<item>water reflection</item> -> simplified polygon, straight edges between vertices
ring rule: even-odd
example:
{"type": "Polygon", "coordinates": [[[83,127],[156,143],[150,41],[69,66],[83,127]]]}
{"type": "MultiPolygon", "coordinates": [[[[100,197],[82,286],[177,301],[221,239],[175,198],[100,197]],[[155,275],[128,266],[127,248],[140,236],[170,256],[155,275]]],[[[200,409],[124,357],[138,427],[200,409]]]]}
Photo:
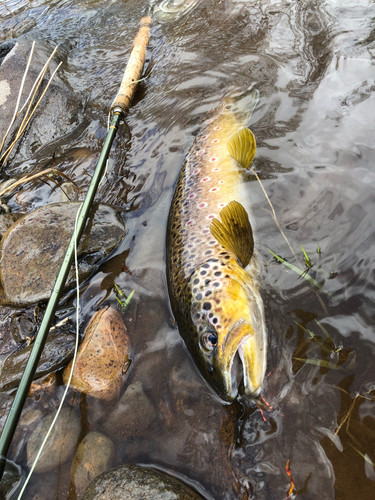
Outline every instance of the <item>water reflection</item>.
{"type": "MultiPolygon", "coordinates": [[[[137,353],[128,384],[139,381],[154,408],[155,420],[142,435],[119,437],[116,463],[132,462],[157,464],[198,483],[213,499],[285,499],[290,485],[285,469],[288,458],[299,498],[373,499],[374,470],[360,453],[373,460],[375,404],[371,398],[374,379],[374,279],[373,164],[375,53],[373,26],[375,7],[374,2],[304,1],[294,2],[216,0],[198,3],[185,17],[154,23],[148,55],[148,77],[141,85],[126,123],[115,142],[106,176],[96,198],[126,209],[129,235],[89,281],[82,295],[82,324],[100,305],[114,301],[112,290],[114,280],[126,293],[137,290],[125,319],[137,353]],[[260,100],[250,125],[257,138],[258,150],[255,165],[288,238],[297,254],[303,244],[314,264],[310,275],[324,284],[323,307],[308,283],[272,260],[267,247],[292,261],[292,256],[270,215],[269,206],[252,174],[248,176],[248,189],[253,205],[252,221],[261,265],[270,346],[264,396],[271,408],[244,400],[224,406],[200,378],[181,341],[171,315],[166,291],[164,254],[166,221],[174,186],[186,152],[203,117],[226,94],[244,92],[252,84],[260,91],[260,100]],[[323,336],[314,319],[326,328],[341,353],[327,353],[306,331],[323,336]],[[335,369],[299,360],[319,359],[339,366],[335,369]],[[315,253],[319,242],[323,254],[315,253]]],[[[56,140],[57,165],[85,190],[106,133],[107,110],[117,89],[130,45],[149,2],[68,1],[43,2],[31,0],[30,4],[2,19],[2,41],[21,36],[60,45],[65,79],[84,104],[85,120],[67,144],[56,140]]],[[[25,498],[75,498],[74,490],[69,493],[70,463],[65,463],[53,474],[35,475],[25,498]]],[[[90,430],[102,431],[113,409],[87,397],[76,404],[81,413],[81,438],[90,430]]],[[[8,200],[14,211],[27,211],[51,201],[51,189],[41,182],[24,188],[8,200]]],[[[14,176],[51,161],[51,151],[8,166],[7,174],[14,176]]],[[[25,465],[24,443],[33,426],[23,425],[12,452],[15,458],[25,465]]],[[[44,413],[62,395],[59,387],[54,400],[28,398],[28,408],[44,413]]],[[[2,396],[4,409],[9,401],[9,394],[2,396]]],[[[73,306],[73,299],[67,298],[66,308],[73,306]]]]}

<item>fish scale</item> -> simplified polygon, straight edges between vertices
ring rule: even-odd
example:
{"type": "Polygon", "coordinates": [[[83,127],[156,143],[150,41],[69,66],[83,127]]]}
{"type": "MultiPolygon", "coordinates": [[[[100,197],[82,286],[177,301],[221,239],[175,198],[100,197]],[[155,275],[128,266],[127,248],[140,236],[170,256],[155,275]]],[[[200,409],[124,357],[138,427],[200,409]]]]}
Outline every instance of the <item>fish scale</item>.
{"type": "MultiPolygon", "coordinates": [[[[263,305],[256,277],[255,259],[248,267],[253,251],[252,231],[246,211],[240,203],[242,199],[243,169],[248,167],[255,153],[255,140],[251,131],[242,128],[242,123],[225,101],[216,115],[206,121],[197,135],[187,155],[176,186],[169,214],[167,233],[167,278],[172,309],[184,341],[204,377],[208,380],[223,399],[232,400],[237,393],[237,384],[233,370],[234,359],[237,352],[243,365],[245,391],[252,395],[259,394],[266,367],[266,338],[263,305]]],[[[258,95],[253,91],[253,104],[258,95]]]]}
{"type": "Polygon", "coordinates": [[[209,228],[213,218],[218,218],[220,212],[230,201],[239,197],[239,191],[238,186],[240,173],[237,167],[230,158],[227,148],[227,143],[231,136],[239,129],[239,125],[234,118],[224,114],[220,114],[214,118],[208,120],[196,137],[180,174],[171,206],[168,227],[167,260],[170,266],[169,273],[170,286],[172,290],[172,301],[176,302],[179,298],[182,290],[193,270],[211,258],[220,256],[224,249],[212,236],[209,228]]]}

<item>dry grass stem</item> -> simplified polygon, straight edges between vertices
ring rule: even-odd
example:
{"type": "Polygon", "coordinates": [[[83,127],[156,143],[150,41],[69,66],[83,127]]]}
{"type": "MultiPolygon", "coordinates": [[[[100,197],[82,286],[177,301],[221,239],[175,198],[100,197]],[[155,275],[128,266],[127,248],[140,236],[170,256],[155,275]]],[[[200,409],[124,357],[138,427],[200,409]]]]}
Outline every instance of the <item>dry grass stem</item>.
{"type": "Polygon", "coordinates": [[[35,105],[29,117],[28,115],[29,111],[36,93],[43,79],[41,78],[30,103],[28,109],[20,127],[18,131],[15,139],[0,159],[0,161],[3,160],[3,164],[7,160],[13,149],[16,143],[24,131],[36,110],[49,87],[56,73],[61,66],[62,62],[61,61],[53,73],[44,90],[42,94],[35,105]]]}
{"type": "Polygon", "coordinates": [[[58,48],[58,46],[55,47],[55,48],[48,59],[37,77],[29,94],[23,106],[19,112],[19,115],[23,111],[30,99],[33,94],[33,93],[36,86],[37,84],[39,88],[38,82],[43,79],[44,76],[48,68],[49,64],[50,63],[58,48]]]}
{"type": "Polygon", "coordinates": [[[9,9],[5,3],[6,2],[0,1],[0,4],[3,5],[4,8],[14,17],[15,17],[15,14],[9,9]]]}
{"type": "Polygon", "coordinates": [[[26,176],[22,178],[0,191],[0,196],[2,196],[8,191],[12,190],[18,186],[24,183],[43,176],[50,174],[55,174],[63,177],[73,184],[80,193],[82,191],[77,184],[68,176],[64,173],[57,170],[53,168],[48,168],[36,174],[30,176],[26,176]]]}
{"type": "MultiPolygon", "coordinates": [[[[275,210],[269,197],[257,173],[251,168],[251,172],[255,175],[270,206],[272,212],[271,213],[273,219],[286,242],[299,265],[301,265],[290,243],[282,229],[278,221],[275,210]]],[[[313,290],[324,312],[328,317],[329,313],[318,291],[313,290]]]]}
{"type": "Polygon", "coordinates": [[[31,48],[29,57],[27,65],[22,79],[16,105],[12,119],[6,132],[2,140],[0,147],[0,154],[4,144],[7,136],[18,115],[18,110],[24,85],[28,72],[31,62],[35,45],[35,41],[33,41],[32,48],[31,48]]]}
{"type": "Polygon", "coordinates": [[[269,204],[271,208],[272,214],[272,216],[280,232],[284,238],[292,253],[298,263],[300,264],[298,259],[293,249],[281,227],[278,221],[275,210],[269,197],[257,173],[251,168],[251,172],[255,175],[260,185],[269,204]]]}

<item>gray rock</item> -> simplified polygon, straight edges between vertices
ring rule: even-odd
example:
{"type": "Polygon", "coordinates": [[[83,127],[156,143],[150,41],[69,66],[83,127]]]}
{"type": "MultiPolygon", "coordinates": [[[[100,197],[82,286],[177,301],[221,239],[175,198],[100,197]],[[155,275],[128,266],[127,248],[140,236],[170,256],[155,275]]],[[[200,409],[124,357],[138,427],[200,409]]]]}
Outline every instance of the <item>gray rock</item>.
{"type": "Polygon", "coordinates": [[[141,436],[149,426],[156,418],[156,412],[153,405],[143,390],[142,383],[138,381],[128,386],[124,394],[106,422],[104,426],[105,431],[110,435],[122,440],[132,437],[141,436]]]}
{"type": "MultiPolygon", "coordinates": [[[[35,473],[42,473],[51,471],[56,467],[66,462],[72,455],[76,446],[80,431],[80,419],[78,413],[72,408],[66,407],[62,409],[43,451],[35,468],[35,473]]],[[[31,467],[54,417],[54,413],[43,418],[43,419],[31,434],[27,444],[27,466],[31,467]]]]}
{"type": "Polygon", "coordinates": [[[75,492],[78,499],[81,498],[86,488],[94,478],[106,471],[112,466],[115,453],[115,448],[113,442],[106,436],[98,432],[90,432],[81,442],[78,447],[72,464],[71,481],[75,488],[75,492]]]}
{"type": "Polygon", "coordinates": [[[160,471],[135,465],[126,464],[114,468],[98,476],[89,486],[85,492],[83,500],[143,500],[147,499],[158,500],[202,500],[203,497],[198,494],[176,479],[160,471]]]}
{"type": "MultiPolygon", "coordinates": [[[[73,356],[75,341],[75,335],[67,333],[50,333],[48,337],[44,348],[35,374],[34,379],[58,369],[65,365],[73,356]]],[[[0,357],[0,390],[6,390],[18,386],[26,366],[33,345],[29,345],[20,350],[15,351],[10,354],[0,357]]]]}
{"type": "MultiPolygon", "coordinates": [[[[4,237],[1,243],[0,276],[4,294],[4,301],[9,304],[20,305],[29,305],[44,299],[48,299],[56,279],[74,228],[76,214],[80,203],[59,203],[42,207],[27,215],[11,227],[4,237]]],[[[80,281],[86,278],[92,271],[97,263],[117,245],[125,234],[125,229],[119,218],[115,209],[105,205],[93,205],[87,225],[91,230],[88,235],[86,229],[79,244],[78,253],[82,258],[80,262],[80,281]]],[[[73,286],[74,280],[72,271],[67,283],[73,286]]]]}
{"type": "Polygon", "coordinates": [[[3,476],[0,483],[0,496],[1,500],[11,500],[18,497],[16,496],[20,491],[26,475],[22,468],[14,462],[7,460],[3,476]]]}
{"type": "MultiPolygon", "coordinates": [[[[12,154],[20,162],[29,159],[45,145],[67,136],[75,130],[81,121],[82,103],[61,78],[55,77],[39,105],[25,133],[12,154]]],[[[0,137],[2,138],[7,130],[13,115],[21,84],[31,48],[31,41],[20,39],[0,45],[0,137]]],[[[21,106],[25,101],[30,92],[38,74],[54,48],[45,43],[38,41],[35,46],[33,58],[25,83],[22,95],[21,106]]],[[[20,116],[14,125],[5,145],[6,148],[14,138],[17,127],[24,116],[20,116]]],[[[52,73],[48,69],[34,103],[38,99],[46,85],[49,75],[52,73]]],[[[56,66],[56,62],[61,58],[56,56],[49,67],[53,70],[56,66]]],[[[55,143],[53,148],[57,150],[55,143]]]]}

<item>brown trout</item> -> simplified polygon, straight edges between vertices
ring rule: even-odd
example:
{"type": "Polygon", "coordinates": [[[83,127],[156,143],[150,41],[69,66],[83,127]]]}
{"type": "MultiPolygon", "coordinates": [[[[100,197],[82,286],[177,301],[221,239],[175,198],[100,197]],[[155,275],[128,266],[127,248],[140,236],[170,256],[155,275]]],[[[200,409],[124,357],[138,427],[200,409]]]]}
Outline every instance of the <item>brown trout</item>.
{"type": "MultiPolygon", "coordinates": [[[[252,230],[247,213],[242,203],[246,203],[247,194],[243,192],[243,170],[250,166],[255,155],[256,145],[252,132],[245,127],[232,106],[226,100],[213,118],[206,120],[187,155],[176,186],[169,215],[167,234],[167,276],[171,305],[182,337],[201,373],[223,399],[229,401],[237,397],[239,377],[243,378],[245,393],[252,397],[260,393],[266,367],[267,343],[264,319],[264,308],[256,278],[256,264],[253,255],[254,244],[252,230]]],[[[252,112],[258,97],[258,92],[253,90],[250,94],[252,112]]]]}

